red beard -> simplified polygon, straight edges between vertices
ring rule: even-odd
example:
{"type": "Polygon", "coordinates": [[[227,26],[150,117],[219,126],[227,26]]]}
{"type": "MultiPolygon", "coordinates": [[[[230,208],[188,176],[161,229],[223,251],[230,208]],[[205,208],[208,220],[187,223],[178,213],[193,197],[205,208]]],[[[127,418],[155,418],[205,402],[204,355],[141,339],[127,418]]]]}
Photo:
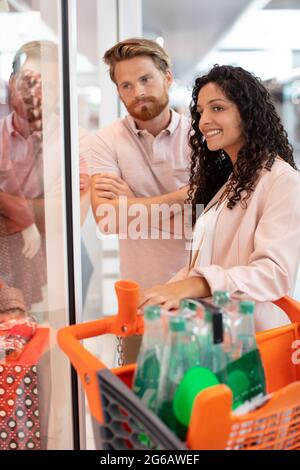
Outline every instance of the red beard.
{"type": "Polygon", "coordinates": [[[127,106],[127,110],[132,117],[138,120],[145,121],[151,120],[161,114],[161,112],[165,109],[169,102],[169,99],[167,93],[165,93],[159,98],[151,97],[135,99],[134,101],[127,106]],[[145,103],[137,108],[136,105],[141,102],[145,103]]]}

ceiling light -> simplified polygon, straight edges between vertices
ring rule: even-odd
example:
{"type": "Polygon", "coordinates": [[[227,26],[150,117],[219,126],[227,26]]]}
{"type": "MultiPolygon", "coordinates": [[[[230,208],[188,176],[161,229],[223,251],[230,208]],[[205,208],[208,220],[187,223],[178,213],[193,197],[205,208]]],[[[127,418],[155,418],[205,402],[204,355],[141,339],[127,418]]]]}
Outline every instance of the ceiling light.
{"type": "Polygon", "coordinates": [[[163,47],[164,45],[164,38],[162,36],[158,36],[156,39],[156,41],[159,45],[159,46],[163,47]]]}

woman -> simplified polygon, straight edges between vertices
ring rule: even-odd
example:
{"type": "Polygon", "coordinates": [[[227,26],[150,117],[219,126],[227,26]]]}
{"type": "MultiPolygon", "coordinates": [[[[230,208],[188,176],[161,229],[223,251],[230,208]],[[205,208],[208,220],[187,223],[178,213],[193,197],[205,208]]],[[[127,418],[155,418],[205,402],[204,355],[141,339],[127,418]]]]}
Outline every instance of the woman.
{"type": "MultiPolygon", "coordinates": [[[[193,247],[190,266],[183,269],[166,285],[155,286],[142,292],[140,304],[160,304],[169,309],[178,307],[179,299],[186,297],[208,297],[216,290],[228,290],[233,297],[249,297],[258,302],[272,301],[293,292],[299,262],[300,244],[300,179],[292,154],[292,149],[268,92],[259,80],[248,72],[238,67],[215,65],[208,74],[196,79],[191,103],[192,128],[190,134],[190,143],[192,150],[189,200],[195,213],[198,204],[204,204],[204,210],[195,225],[193,247]]],[[[257,308],[257,330],[286,323],[286,316],[273,306],[272,316],[268,315],[269,310],[257,308]]]]}

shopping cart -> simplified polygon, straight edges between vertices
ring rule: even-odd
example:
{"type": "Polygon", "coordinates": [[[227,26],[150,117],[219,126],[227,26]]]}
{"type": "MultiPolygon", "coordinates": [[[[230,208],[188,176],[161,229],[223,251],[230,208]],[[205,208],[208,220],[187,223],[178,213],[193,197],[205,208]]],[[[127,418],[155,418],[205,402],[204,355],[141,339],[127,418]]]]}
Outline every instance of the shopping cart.
{"type": "Polygon", "coordinates": [[[58,332],[58,343],[67,355],[79,375],[86,392],[93,423],[94,436],[97,449],[112,450],[148,449],[178,450],[187,448],[196,450],[231,449],[256,450],[287,449],[291,450],[300,449],[300,304],[287,296],[274,303],[286,312],[293,323],[289,325],[257,334],[257,341],[265,368],[267,387],[270,398],[263,406],[253,412],[240,416],[235,415],[232,411],[232,391],[224,384],[208,388],[198,394],[195,400],[186,443],[181,442],[131,391],[131,387],[135,364],[109,370],[102,362],[84,348],[80,340],[101,335],[112,334],[121,337],[143,333],[143,317],[137,314],[138,296],[138,285],[129,281],[118,281],[116,285],[119,307],[118,315],[86,323],[65,327],[58,332]]]}

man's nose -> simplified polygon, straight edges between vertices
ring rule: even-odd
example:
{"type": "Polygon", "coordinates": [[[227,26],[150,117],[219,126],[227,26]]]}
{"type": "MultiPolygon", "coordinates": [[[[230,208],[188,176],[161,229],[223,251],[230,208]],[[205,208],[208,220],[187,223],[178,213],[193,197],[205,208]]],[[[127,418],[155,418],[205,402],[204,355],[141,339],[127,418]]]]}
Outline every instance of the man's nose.
{"type": "Polygon", "coordinates": [[[139,83],[137,85],[136,83],[135,90],[135,97],[141,97],[145,95],[145,92],[144,85],[139,83]]]}

